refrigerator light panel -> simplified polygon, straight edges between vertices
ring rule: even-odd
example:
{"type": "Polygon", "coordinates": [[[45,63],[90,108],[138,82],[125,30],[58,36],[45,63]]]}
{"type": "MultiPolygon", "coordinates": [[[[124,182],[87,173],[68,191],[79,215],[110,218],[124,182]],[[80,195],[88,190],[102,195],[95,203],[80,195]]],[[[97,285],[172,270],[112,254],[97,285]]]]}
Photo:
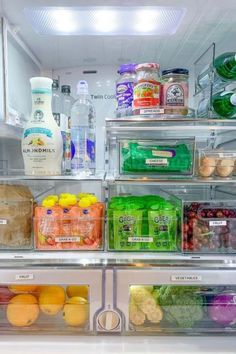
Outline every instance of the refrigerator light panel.
{"type": "Polygon", "coordinates": [[[24,9],[24,13],[36,32],[42,35],[122,35],[173,35],[177,30],[186,12],[186,8],[176,7],[161,7],[157,6],[133,7],[100,7],[28,7],[24,9]]]}

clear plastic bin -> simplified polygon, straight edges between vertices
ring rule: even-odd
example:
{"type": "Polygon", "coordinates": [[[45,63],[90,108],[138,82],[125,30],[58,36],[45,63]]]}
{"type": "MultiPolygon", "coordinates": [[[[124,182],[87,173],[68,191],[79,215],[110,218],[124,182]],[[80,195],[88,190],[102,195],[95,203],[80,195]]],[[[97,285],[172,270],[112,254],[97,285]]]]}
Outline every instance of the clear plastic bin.
{"type": "Polygon", "coordinates": [[[197,173],[200,177],[204,177],[204,178],[216,176],[220,178],[229,178],[234,174],[235,168],[236,155],[236,151],[214,150],[200,150],[198,156],[199,154],[198,162],[197,173]]]}
{"type": "Polygon", "coordinates": [[[35,247],[39,250],[93,250],[102,249],[103,245],[104,212],[104,203],[97,203],[94,205],[86,208],[82,208],[75,206],[71,208],[66,208],[63,210],[57,207],[48,208],[42,207],[36,207],[35,210],[34,226],[35,238],[35,247]]]}
{"type": "Polygon", "coordinates": [[[120,174],[131,175],[140,174],[176,176],[187,175],[191,176],[193,172],[195,144],[195,139],[180,139],[174,140],[165,139],[161,140],[120,140],[120,174]]]}
{"type": "Polygon", "coordinates": [[[184,202],[183,207],[183,251],[186,252],[209,253],[236,253],[236,203],[233,201],[199,201],[197,202],[184,202]]]}

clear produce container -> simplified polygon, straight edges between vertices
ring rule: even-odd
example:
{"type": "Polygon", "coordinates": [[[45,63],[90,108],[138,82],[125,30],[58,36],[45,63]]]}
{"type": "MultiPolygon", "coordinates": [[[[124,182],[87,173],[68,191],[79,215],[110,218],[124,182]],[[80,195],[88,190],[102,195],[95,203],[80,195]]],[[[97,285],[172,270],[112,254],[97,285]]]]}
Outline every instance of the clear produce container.
{"type": "Polygon", "coordinates": [[[119,158],[120,164],[120,174],[126,175],[145,174],[153,175],[184,176],[193,174],[195,143],[195,138],[190,138],[188,139],[181,139],[139,140],[120,140],[119,158]]]}
{"type": "Polygon", "coordinates": [[[93,331],[95,314],[102,305],[102,274],[101,270],[89,269],[84,270],[78,269],[56,269],[52,270],[48,269],[42,269],[20,268],[18,269],[1,269],[0,300],[0,333],[17,334],[23,333],[28,334],[47,334],[54,333],[59,334],[88,333],[93,331]]]}
{"type": "Polygon", "coordinates": [[[33,197],[30,191],[26,186],[18,185],[11,185],[1,184],[0,187],[0,249],[7,249],[11,250],[24,249],[28,249],[32,248],[33,244],[32,227],[33,205],[33,197]]]}
{"type": "Polygon", "coordinates": [[[151,334],[155,335],[162,334],[214,334],[218,333],[225,334],[235,334],[236,330],[236,295],[235,272],[232,270],[193,269],[189,269],[178,267],[173,268],[164,266],[164,268],[155,269],[133,269],[129,270],[119,269],[117,272],[117,308],[122,312],[125,319],[125,331],[130,334],[151,334]]]}
{"type": "Polygon", "coordinates": [[[201,177],[206,178],[216,176],[220,178],[227,178],[231,177],[235,172],[236,152],[227,150],[199,150],[198,155],[198,161],[197,174],[201,177]]]}
{"type": "Polygon", "coordinates": [[[236,253],[236,203],[233,201],[198,201],[196,202],[183,202],[183,217],[182,244],[183,252],[210,253],[236,253]]]}
{"type": "Polygon", "coordinates": [[[168,196],[164,197],[159,195],[127,196],[121,196],[117,195],[109,200],[107,215],[108,221],[109,249],[117,251],[137,251],[176,252],[179,248],[180,244],[179,240],[180,222],[180,201],[176,198],[168,196]]]}
{"type": "Polygon", "coordinates": [[[86,208],[82,208],[75,206],[69,209],[69,208],[62,209],[57,207],[48,208],[40,207],[35,208],[34,228],[35,238],[35,245],[36,249],[41,250],[98,250],[103,248],[104,215],[105,207],[103,203],[97,203],[86,208]]]}

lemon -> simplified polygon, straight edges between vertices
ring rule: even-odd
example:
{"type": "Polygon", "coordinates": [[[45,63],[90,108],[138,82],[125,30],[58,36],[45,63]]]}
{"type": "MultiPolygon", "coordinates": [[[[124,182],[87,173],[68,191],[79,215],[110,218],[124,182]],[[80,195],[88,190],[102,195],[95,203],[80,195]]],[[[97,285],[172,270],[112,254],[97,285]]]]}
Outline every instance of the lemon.
{"type": "Polygon", "coordinates": [[[62,309],[65,302],[65,292],[63,288],[59,286],[45,286],[40,293],[39,298],[39,304],[40,308],[45,314],[50,315],[55,315],[62,309]]]}
{"type": "Polygon", "coordinates": [[[66,293],[69,298],[76,297],[80,297],[84,298],[88,300],[89,294],[89,287],[86,285],[70,285],[72,286],[67,286],[66,291],[66,293]]]}
{"type": "Polygon", "coordinates": [[[81,326],[85,324],[87,322],[89,314],[89,306],[86,299],[85,299],[81,297],[71,297],[66,303],[63,310],[63,316],[64,320],[68,325],[73,326],[81,326]]]}
{"type": "Polygon", "coordinates": [[[89,197],[88,197],[92,205],[93,204],[94,204],[98,202],[98,201],[97,197],[93,195],[89,195],[89,197]]]}
{"type": "Polygon", "coordinates": [[[46,208],[50,208],[55,206],[56,203],[55,200],[51,199],[47,199],[47,198],[42,201],[42,206],[46,208]]]}

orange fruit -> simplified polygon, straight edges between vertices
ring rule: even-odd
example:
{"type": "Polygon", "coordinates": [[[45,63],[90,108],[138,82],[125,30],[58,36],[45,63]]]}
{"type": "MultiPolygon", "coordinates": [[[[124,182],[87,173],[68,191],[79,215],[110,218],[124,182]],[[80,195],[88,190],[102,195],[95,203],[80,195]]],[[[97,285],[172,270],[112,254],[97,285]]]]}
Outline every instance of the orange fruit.
{"type": "Polygon", "coordinates": [[[23,327],[32,325],[37,319],[39,314],[39,308],[36,297],[30,294],[21,294],[13,297],[7,307],[7,318],[10,324],[14,326],[23,327]]]}
{"type": "Polygon", "coordinates": [[[69,298],[76,297],[80,297],[84,298],[88,300],[89,296],[89,287],[86,285],[71,285],[66,287],[66,293],[69,298]]]}
{"type": "Polygon", "coordinates": [[[83,298],[79,297],[71,297],[66,303],[63,310],[63,316],[64,320],[68,325],[73,326],[83,326],[87,322],[89,314],[89,306],[87,300],[83,298]]]}
{"type": "Polygon", "coordinates": [[[55,315],[62,309],[65,302],[65,292],[63,288],[63,287],[54,285],[56,286],[45,286],[42,290],[39,295],[39,304],[40,308],[45,314],[50,315],[55,315]]]}
{"type": "Polygon", "coordinates": [[[37,288],[37,285],[11,285],[8,287],[10,291],[16,294],[25,293],[35,292],[37,288]]]}

